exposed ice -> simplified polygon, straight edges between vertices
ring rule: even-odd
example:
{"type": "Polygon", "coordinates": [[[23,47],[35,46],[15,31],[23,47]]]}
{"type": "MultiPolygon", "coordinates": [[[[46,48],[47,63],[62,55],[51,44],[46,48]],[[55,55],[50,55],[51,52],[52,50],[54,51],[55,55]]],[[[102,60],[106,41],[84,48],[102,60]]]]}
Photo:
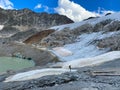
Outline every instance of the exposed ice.
{"type": "Polygon", "coordinates": [[[115,31],[117,32],[109,32],[104,34],[103,32],[96,32],[88,34],[83,34],[79,36],[76,40],[76,42],[71,44],[66,44],[65,46],[58,48],[57,46],[57,50],[55,49],[52,50],[52,52],[58,56],[61,60],[66,61],[72,60],[80,58],[85,58],[92,57],[105,53],[110,49],[108,48],[99,48],[94,44],[94,40],[97,40],[112,36],[117,35],[115,34],[120,34],[120,31],[115,31]],[[66,55],[67,54],[69,55],[66,55]]]}

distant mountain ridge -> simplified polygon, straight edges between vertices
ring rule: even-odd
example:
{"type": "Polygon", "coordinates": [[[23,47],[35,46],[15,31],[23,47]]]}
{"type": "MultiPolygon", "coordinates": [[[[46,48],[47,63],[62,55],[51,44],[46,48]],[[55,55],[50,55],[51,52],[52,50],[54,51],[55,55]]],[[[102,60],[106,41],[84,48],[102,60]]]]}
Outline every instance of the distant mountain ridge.
{"type": "Polygon", "coordinates": [[[0,23],[1,25],[14,26],[26,26],[34,28],[32,27],[34,27],[42,29],[45,29],[52,26],[65,24],[72,23],[73,23],[73,21],[65,16],[57,14],[49,14],[45,12],[41,13],[37,13],[30,10],[26,8],[25,9],[17,10],[5,10],[1,8],[0,9],[0,23]]]}
{"type": "Polygon", "coordinates": [[[0,9],[0,41],[4,42],[9,41],[21,41],[27,38],[40,31],[43,31],[53,26],[66,24],[73,23],[73,21],[67,17],[62,15],[56,14],[49,14],[45,12],[39,13],[33,12],[33,11],[26,8],[25,9],[17,10],[5,10],[1,8],[0,9]]]}

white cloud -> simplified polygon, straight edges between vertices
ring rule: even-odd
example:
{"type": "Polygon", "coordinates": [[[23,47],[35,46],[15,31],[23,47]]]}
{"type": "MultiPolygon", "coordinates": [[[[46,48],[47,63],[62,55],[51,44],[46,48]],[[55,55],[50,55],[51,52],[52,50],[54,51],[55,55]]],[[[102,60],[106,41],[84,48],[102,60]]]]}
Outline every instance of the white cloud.
{"type": "Polygon", "coordinates": [[[44,7],[44,11],[49,12],[49,7],[47,6],[42,6],[44,7]]]}
{"type": "Polygon", "coordinates": [[[105,10],[104,8],[98,7],[97,14],[98,12],[100,16],[103,16],[107,14],[108,13],[115,13],[117,11],[105,10]]]}
{"type": "Polygon", "coordinates": [[[34,9],[38,9],[43,7],[41,6],[43,5],[39,4],[37,5],[36,5],[34,9]]]}
{"type": "Polygon", "coordinates": [[[0,0],[0,7],[6,9],[14,9],[14,7],[13,3],[9,0],[0,0]]]}
{"type": "Polygon", "coordinates": [[[52,8],[51,8],[45,5],[39,4],[38,4],[33,8],[36,9],[44,9],[42,10],[46,12],[50,12],[54,9],[52,8]]]}
{"type": "Polygon", "coordinates": [[[56,8],[55,9],[56,12],[62,15],[65,15],[71,19],[76,22],[80,21],[84,19],[87,19],[89,17],[94,17],[100,15],[94,12],[91,12],[87,10],[80,5],[76,3],[72,2],[74,1],[66,0],[59,0],[58,3],[58,7],[56,8]]]}

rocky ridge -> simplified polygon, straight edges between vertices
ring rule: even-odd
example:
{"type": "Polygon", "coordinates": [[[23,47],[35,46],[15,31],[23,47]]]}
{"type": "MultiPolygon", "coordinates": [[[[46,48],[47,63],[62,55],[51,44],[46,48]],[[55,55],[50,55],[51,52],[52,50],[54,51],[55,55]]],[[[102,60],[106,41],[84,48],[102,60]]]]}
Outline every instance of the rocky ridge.
{"type": "Polygon", "coordinates": [[[17,10],[5,10],[1,8],[0,9],[0,25],[3,25],[3,28],[1,28],[0,33],[0,39],[5,42],[7,37],[7,41],[17,41],[26,39],[38,32],[41,31],[46,30],[46,29],[51,27],[52,26],[65,24],[72,23],[74,22],[65,16],[56,14],[49,14],[45,12],[41,13],[37,13],[30,10],[26,8],[25,9],[17,10]],[[27,33],[29,34],[24,34],[27,33]]]}
{"type": "Polygon", "coordinates": [[[17,27],[22,26],[28,26],[28,29],[32,27],[33,28],[45,29],[50,27],[52,26],[64,24],[71,23],[72,23],[74,22],[65,16],[60,15],[56,14],[40,13],[36,13],[28,9],[14,10],[5,10],[1,8],[0,9],[0,24],[2,25],[9,26],[13,26],[17,28],[17,27]]]}

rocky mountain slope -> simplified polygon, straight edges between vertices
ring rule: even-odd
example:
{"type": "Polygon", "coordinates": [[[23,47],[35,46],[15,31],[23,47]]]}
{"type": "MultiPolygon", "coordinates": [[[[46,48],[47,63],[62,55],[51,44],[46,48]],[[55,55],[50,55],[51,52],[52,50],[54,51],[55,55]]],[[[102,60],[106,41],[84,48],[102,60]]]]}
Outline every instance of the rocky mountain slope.
{"type": "MultiPolygon", "coordinates": [[[[60,25],[64,24],[73,23],[73,21],[65,16],[56,14],[50,14],[43,12],[45,13],[37,13],[32,11],[28,9],[14,10],[5,10],[1,8],[0,9],[0,40],[1,38],[9,38],[11,39],[7,39],[8,42],[10,40],[14,41],[18,41],[23,39],[23,40],[36,33],[30,33],[33,32],[38,32],[43,30],[47,30],[45,29],[52,27],[50,26],[60,25]],[[29,35],[24,35],[25,33],[29,33],[29,35]],[[17,39],[13,39],[14,36],[17,39]],[[21,37],[23,38],[20,38],[21,37]]],[[[2,39],[3,41],[4,41],[4,39],[2,39]]],[[[5,40],[5,41],[7,40],[5,39],[5,40]]]]}
{"type": "MultiPolygon", "coordinates": [[[[43,38],[36,42],[31,43],[33,44],[36,43],[41,46],[46,47],[53,47],[51,48],[58,47],[62,47],[66,49],[67,50],[71,51],[74,54],[67,57],[63,57],[58,54],[56,54],[64,60],[72,60],[80,58],[91,57],[102,54],[107,52],[116,50],[120,50],[119,33],[120,35],[120,20],[119,16],[120,14],[119,12],[117,13],[111,14],[100,17],[95,18],[91,18],[77,23],[68,24],[64,25],[56,26],[49,28],[54,30],[56,31],[50,34],[46,37],[43,38]]],[[[32,42],[32,38],[31,40],[28,37],[29,42],[32,42]]],[[[53,50],[54,53],[57,53],[55,52],[57,51],[53,50]]],[[[33,37],[29,37],[31,38],[33,37]]],[[[36,39],[38,40],[38,38],[36,39]]]]}
{"type": "Polygon", "coordinates": [[[64,24],[71,23],[72,23],[74,22],[65,16],[60,15],[56,14],[40,13],[36,13],[28,9],[16,10],[5,10],[0,8],[0,23],[1,25],[12,26],[28,26],[28,28],[33,27],[31,28],[36,27],[42,29],[44,29],[52,26],[64,24]]]}
{"type": "Polygon", "coordinates": [[[56,31],[54,30],[51,29],[47,30],[41,31],[35,34],[28,38],[24,41],[23,42],[23,43],[30,44],[38,44],[39,42],[40,41],[44,38],[51,34],[52,33],[56,31]]]}

